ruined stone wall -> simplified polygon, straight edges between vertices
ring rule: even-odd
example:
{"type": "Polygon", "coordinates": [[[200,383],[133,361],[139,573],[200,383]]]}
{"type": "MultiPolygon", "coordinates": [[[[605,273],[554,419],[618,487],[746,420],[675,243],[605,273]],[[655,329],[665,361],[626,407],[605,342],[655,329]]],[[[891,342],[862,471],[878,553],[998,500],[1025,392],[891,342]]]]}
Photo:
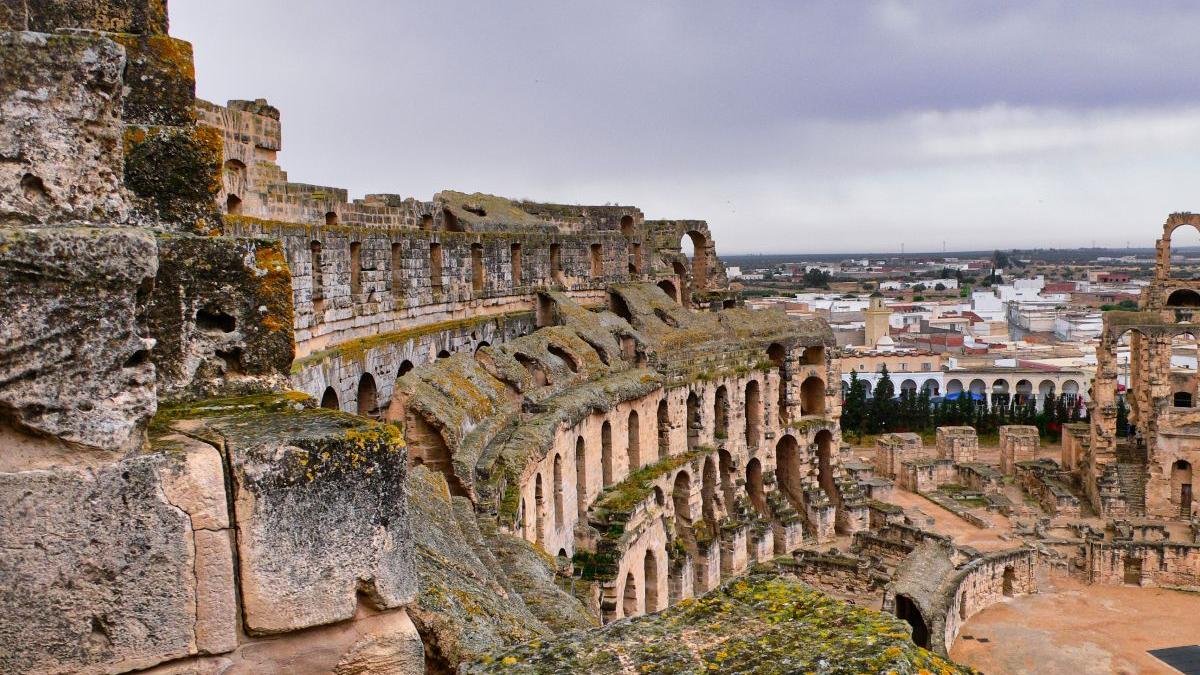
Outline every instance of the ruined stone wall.
{"type": "Polygon", "coordinates": [[[898,477],[901,471],[901,465],[905,460],[920,458],[923,454],[922,442],[919,435],[913,433],[905,432],[878,435],[876,443],[875,468],[876,474],[882,477],[894,480],[898,477]]]}
{"type": "Polygon", "coordinates": [[[1086,543],[1086,564],[1089,583],[1116,585],[1127,584],[1151,587],[1169,587],[1193,590],[1200,589],[1200,545],[1168,541],[1150,542],[1103,542],[1091,540],[1086,543]]]}
{"type": "Polygon", "coordinates": [[[1016,463],[1035,459],[1039,448],[1040,438],[1036,427],[1025,425],[1002,425],[999,430],[1000,436],[1000,471],[1006,475],[1014,475],[1016,463]]]}
{"type": "Polygon", "coordinates": [[[967,462],[975,462],[978,451],[978,440],[976,431],[973,427],[953,426],[938,427],[936,431],[936,450],[938,459],[949,459],[956,463],[967,462]]]}
{"type": "Polygon", "coordinates": [[[975,614],[1007,597],[1013,597],[1037,592],[1037,553],[1034,549],[1022,548],[989,554],[963,565],[946,589],[952,599],[946,608],[944,619],[944,649],[946,654],[966,621],[975,614]]]}

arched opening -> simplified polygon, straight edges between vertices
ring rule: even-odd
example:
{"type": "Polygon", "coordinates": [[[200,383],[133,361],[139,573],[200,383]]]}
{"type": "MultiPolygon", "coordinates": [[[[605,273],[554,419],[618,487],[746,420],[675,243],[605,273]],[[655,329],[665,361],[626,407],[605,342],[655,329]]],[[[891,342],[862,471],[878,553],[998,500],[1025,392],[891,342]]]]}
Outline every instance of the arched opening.
{"type": "Polygon", "coordinates": [[[550,246],[550,260],[552,279],[555,284],[564,284],[564,277],[561,256],[561,245],[553,242],[550,246]]]}
{"type": "Polygon", "coordinates": [[[722,385],[717,388],[714,398],[714,436],[718,441],[727,439],[728,434],[729,402],[728,392],[725,385],[722,385]]]}
{"type": "Polygon", "coordinates": [[[634,242],[629,243],[629,260],[627,266],[630,274],[639,274],[641,269],[641,247],[640,243],[634,242]]]}
{"type": "Polygon", "coordinates": [[[1073,380],[1067,380],[1063,383],[1062,396],[1063,398],[1069,406],[1074,406],[1079,398],[1079,383],[1073,380]]]}
{"type": "Polygon", "coordinates": [[[718,451],[718,460],[719,480],[724,504],[728,506],[733,504],[735,500],[734,488],[735,472],[732,456],[729,451],[723,449],[718,451]]]}
{"type": "Polygon", "coordinates": [[[790,433],[782,437],[776,446],[776,474],[779,485],[784,494],[796,509],[802,513],[804,509],[802,477],[803,472],[797,440],[790,433]]]}
{"type": "Polygon", "coordinates": [[[590,253],[590,270],[592,278],[598,278],[603,276],[603,263],[602,246],[598,242],[590,245],[589,249],[590,253]]]}
{"type": "Polygon", "coordinates": [[[226,212],[229,214],[240,214],[242,211],[242,200],[236,194],[228,194],[226,202],[226,212]]]}
{"type": "Polygon", "coordinates": [[[443,209],[442,213],[443,217],[442,221],[443,225],[443,229],[453,232],[462,232],[463,228],[460,223],[458,217],[448,209],[443,209]]]}
{"type": "Polygon", "coordinates": [[[618,293],[608,292],[608,303],[609,311],[628,322],[632,322],[632,314],[625,300],[618,293]]]}
{"type": "Polygon", "coordinates": [[[817,447],[818,469],[818,483],[830,498],[836,499],[837,493],[832,470],[833,440],[832,433],[828,430],[822,430],[815,435],[815,442],[817,447]]]}
{"type": "Polygon", "coordinates": [[[963,385],[960,379],[951,379],[946,382],[946,392],[948,397],[956,398],[963,393],[963,385]]]}
{"type": "Polygon", "coordinates": [[[658,459],[664,458],[670,456],[670,424],[668,402],[664,399],[659,402],[657,410],[658,459]]]}
{"type": "Polygon", "coordinates": [[[373,376],[369,373],[363,373],[358,384],[357,395],[357,412],[360,416],[371,417],[376,417],[378,413],[377,393],[376,386],[373,376]]]}
{"type": "Polygon", "coordinates": [[[689,307],[691,303],[691,287],[688,282],[688,275],[686,267],[679,261],[675,260],[671,265],[677,281],[678,295],[678,302],[685,307],[689,307]]]}
{"type": "Polygon", "coordinates": [[[1168,296],[1167,305],[1173,307],[1200,307],[1200,293],[1190,289],[1179,289],[1174,291],[1168,296]]]}
{"type": "Polygon", "coordinates": [[[1038,406],[1039,410],[1044,410],[1047,399],[1055,395],[1056,388],[1055,383],[1051,380],[1047,379],[1041,381],[1038,386],[1038,406]]]}
{"type": "Polygon", "coordinates": [[[328,226],[336,225],[338,222],[338,215],[333,211],[329,211],[324,214],[325,224],[328,226]]]}
{"type": "Polygon", "coordinates": [[[676,286],[672,281],[665,279],[658,281],[657,286],[661,289],[675,302],[681,302],[676,286]]]}
{"type": "Polygon", "coordinates": [[[1140,586],[1142,582],[1142,572],[1143,562],[1141,558],[1131,555],[1124,557],[1123,564],[1123,583],[1129,585],[1135,585],[1140,586]]]}
{"type": "Polygon", "coordinates": [[[554,527],[558,529],[563,527],[565,522],[564,513],[564,486],[561,455],[556,454],[553,461],[554,504],[554,527]]]}
{"type": "Polygon", "coordinates": [[[1015,585],[1016,575],[1015,568],[1010,565],[1004,568],[1002,580],[1002,592],[1005,597],[1013,597],[1015,594],[1014,583],[1015,585]]]}
{"type": "Polygon", "coordinates": [[[397,378],[401,377],[413,370],[414,366],[411,361],[406,359],[407,360],[402,361],[398,369],[397,378]]]}
{"type": "Polygon", "coordinates": [[[548,353],[561,360],[570,371],[574,373],[578,373],[579,367],[577,359],[571,354],[559,345],[553,344],[548,344],[547,349],[548,353]]]}
{"type": "Polygon", "coordinates": [[[522,285],[522,265],[521,246],[518,242],[510,245],[510,260],[512,284],[514,288],[522,285]]]}
{"type": "Polygon", "coordinates": [[[623,616],[627,618],[635,616],[639,614],[638,600],[635,577],[631,571],[626,574],[623,592],[623,600],[622,604],[623,616]]]}
{"type": "Polygon", "coordinates": [[[691,290],[702,291],[708,287],[708,273],[706,249],[707,245],[706,236],[695,230],[685,232],[685,236],[681,243],[681,250],[691,258],[691,290]],[[689,253],[687,243],[691,244],[689,253]]]}
{"type": "Polygon", "coordinates": [[[645,610],[647,613],[659,611],[661,608],[659,603],[658,582],[658,566],[657,559],[653,551],[646,549],[643,568],[644,576],[643,582],[645,589],[645,610]]]}
{"type": "Polygon", "coordinates": [[[623,236],[628,237],[635,236],[633,216],[627,214],[621,217],[620,222],[620,230],[623,236]]]}
{"type": "Polygon", "coordinates": [[[631,410],[628,417],[627,428],[627,461],[628,467],[627,471],[631,473],[641,467],[640,434],[640,422],[638,414],[636,410],[631,410]]]}
{"type": "Polygon", "coordinates": [[[445,349],[441,349],[438,353],[436,357],[439,360],[445,359],[451,357],[451,352],[445,349]]]}
{"type": "Polygon", "coordinates": [[[926,379],[921,386],[922,391],[932,398],[940,395],[939,386],[937,381],[933,379],[926,379]]]}
{"type": "Polygon", "coordinates": [[[435,242],[429,244],[430,284],[435,300],[439,297],[443,288],[443,261],[441,245],[435,242]]]}
{"type": "Polygon", "coordinates": [[[312,285],[311,296],[315,313],[319,313],[323,311],[324,304],[323,291],[323,280],[322,259],[321,255],[322,249],[322,244],[318,241],[312,241],[310,244],[310,259],[311,279],[312,285]]]}
{"type": "Polygon", "coordinates": [[[1187,519],[1191,517],[1193,495],[1192,480],[1192,467],[1189,461],[1183,460],[1178,460],[1172,464],[1171,481],[1171,489],[1172,497],[1178,499],[1179,515],[1187,519]]]}
{"type": "Polygon", "coordinates": [[[1029,402],[1033,397],[1033,386],[1032,382],[1026,379],[1021,379],[1015,384],[1014,401],[1019,406],[1027,406],[1029,402]]]}
{"type": "Polygon", "coordinates": [[[693,450],[697,447],[702,426],[700,415],[699,399],[695,392],[689,392],[686,404],[687,434],[687,447],[689,451],[693,450]]]}
{"type": "Polygon", "coordinates": [[[702,509],[701,516],[713,528],[718,520],[717,513],[717,493],[718,485],[717,470],[713,460],[711,456],[705,458],[702,473],[702,485],[701,489],[702,509]]]}
{"type": "Polygon", "coordinates": [[[607,487],[613,484],[614,480],[613,458],[612,451],[612,427],[610,422],[606,420],[601,427],[602,463],[602,483],[603,487],[607,487]]]}
{"type": "Polygon", "coordinates": [[[753,458],[748,462],[746,470],[746,487],[748,495],[753,505],[758,512],[764,516],[769,516],[767,509],[764,487],[762,467],[759,459],[753,458]]]}
{"type": "Polygon", "coordinates": [[[656,486],[653,489],[654,501],[655,505],[659,507],[665,507],[665,496],[663,491],[660,487],[656,486]]]}
{"type": "Polygon", "coordinates": [[[483,248],[481,244],[472,244],[471,251],[472,290],[476,293],[482,292],[484,288],[483,248]]]}
{"type": "MultiPolygon", "coordinates": [[[[811,376],[804,380],[801,386],[802,415],[823,415],[825,412],[825,384],[819,377],[811,376]]],[[[913,386],[915,390],[915,382],[913,386]]]]}
{"type": "Polygon", "coordinates": [[[976,378],[971,381],[969,385],[969,392],[973,400],[978,401],[981,405],[985,405],[987,402],[986,393],[987,387],[984,381],[981,379],[976,378]]]}
{"type": "Polygon", "coordinates": [[[522,353],[515,353],[514,357],[528,372],[535,387],[541,387],[549,384],[550,380],[544,369],[535,361],[528,356],[522,353]]]}
{"type": "Polygon", "coordinates": [[[1173,406],[1175,407],[1184,408],[1193,407],[1193,398],[1191,392],[1181,391],[1173,393],[1173,406]]]}
{"type": "Polygon", "coordinates": [[[578,436],[576,441],[575,456],[576,478],[576,493],[577,509],[578,513],[581,518],[585,515],[588,503],[587,488],[586,455],[585,441],[582,436],[578,436]]]}
{"type": "Polygon", "coordinates": [[[905,378],[900,385],[900,392],[902,396],[916,396],[917,384],[915,380],[910,378],[905,378]]]}
{"type": "Polygon", "coordinates": [[[338,397],[336,392],[332,386],[325,388],[321,401],[321,407],[323,408],[336,410],[340,409],[338,397]]]}
{"type": "Polygon", "coordinates": [[[429,214],[422,214],[420,218],[419,229],[425,231],[429,231],[433,229],[433,216],[429,214]]]}
{"type": "Polygon", "coordinates": [[[687,471],[679,471],[674,480],[672,490],[672,498],[677,528],[689,528],[693,520],[691,510],[691,493],[692,487],[690,477],[687,471]]]}
{"type": "Polygon", "coordinates": [[[535,540],[537,544],[544,546],[546,534],[546,515],[545,517],[546,506],[544,494],[542,477],[540,473],[535,475],[535,540]]]}
{"type": "Polygon", "coordinates": [[[926,649],[930,648],[929,631],[917,604],[908,596],[900,594],[896,596],[895,607],[897,617],[909,623],[912,627],[912,640],[918,646],[926,649]]]}
{"type": "Polygon", "coordinates": [[[1008,381],[1004,379],[998,379],[992,383],[991,394],[991,402],[993,405],[1008,406],[1010,395],[1010,390],[1008,381]]]}
{"type": "Polygon", "coordinates": [[[802,365],[824,365],[825,361],[825,351],[823,346],[811,346],[804,349],[802,356],[802,365]]]}
{"type": "Polygon", "coordinates": [[[746,385],[744,397],[745,437],[747,447],[752,448],[757,446],[761,436],[762,414],[762,403],[760,386],[758,380],[751,380],[746,385]]]}
{"type": "Polygon", "coordinates": [[[362,293],[361,278],[361,269],[362,265],[361,256],[361,250],[362,246],[361,242],[351,242],[349,247],[350,263],[350,273],[351,291],[352,295],[358,295],[362,293]]]}

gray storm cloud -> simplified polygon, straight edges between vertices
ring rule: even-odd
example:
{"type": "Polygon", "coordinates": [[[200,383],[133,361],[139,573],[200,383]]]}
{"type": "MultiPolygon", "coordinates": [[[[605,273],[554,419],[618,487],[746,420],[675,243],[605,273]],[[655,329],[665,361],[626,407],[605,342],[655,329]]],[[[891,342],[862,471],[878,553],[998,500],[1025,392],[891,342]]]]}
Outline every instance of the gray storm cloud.
{"type": "Polygon", "coordinates": [[[1123,245],[1132,231],[1152,232],[1168,211],[1200,209],[1191,154],[1200,144],[1200,80],[1190,45],[1200,24],[1200,6],[1187,3],[768,3],[378,2],[175,0],[171,5],[172,31],[195,44],[200,96],[214,100],[266,97],[283,112],[285,150],[280,159],[292,179],[347,187],[355,194],[384,191],[424,197],[444,187],[553,201],[637,203],[651,217],[695,217],[709,220],[723,252],[931,249],[1030,246],[1123,245]]]}

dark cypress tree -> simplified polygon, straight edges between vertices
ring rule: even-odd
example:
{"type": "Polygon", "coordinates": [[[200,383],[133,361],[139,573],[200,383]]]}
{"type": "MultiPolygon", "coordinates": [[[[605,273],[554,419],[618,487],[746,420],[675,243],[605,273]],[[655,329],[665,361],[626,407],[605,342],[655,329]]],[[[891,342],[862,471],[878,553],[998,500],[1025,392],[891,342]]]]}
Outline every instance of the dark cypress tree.
{"type": "Polygon", "coordinates": [[[874,433],[891,431],[896,426],[896,406],[894,386],[885,365],[881,370],[880,376],[875,386],[871,409],[871,424],[874,433]]]}
{"type": "Polygon", "coordinates": [[[843,429],[851,431],[861,436],[863,432],[867,408],[866,383],[859,379],[856,372],[852,370],[850,378],[849,389],[843,406],[841,420],[843,429]]]}

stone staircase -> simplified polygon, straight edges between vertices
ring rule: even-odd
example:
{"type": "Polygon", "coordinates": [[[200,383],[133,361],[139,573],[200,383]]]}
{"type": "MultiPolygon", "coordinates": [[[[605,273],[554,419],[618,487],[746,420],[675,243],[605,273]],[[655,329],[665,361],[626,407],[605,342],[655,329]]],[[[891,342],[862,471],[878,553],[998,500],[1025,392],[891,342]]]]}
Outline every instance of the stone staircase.
{"type": "Polygon", "coordinates": [[[1117,450],[1117,462],[1116,467],[1120,490],[1125,500],[1129,516],[1145,516],[1145,511],[1146,468],[1144,451],[1130,444],[1119,444],[1117,450]]]}

